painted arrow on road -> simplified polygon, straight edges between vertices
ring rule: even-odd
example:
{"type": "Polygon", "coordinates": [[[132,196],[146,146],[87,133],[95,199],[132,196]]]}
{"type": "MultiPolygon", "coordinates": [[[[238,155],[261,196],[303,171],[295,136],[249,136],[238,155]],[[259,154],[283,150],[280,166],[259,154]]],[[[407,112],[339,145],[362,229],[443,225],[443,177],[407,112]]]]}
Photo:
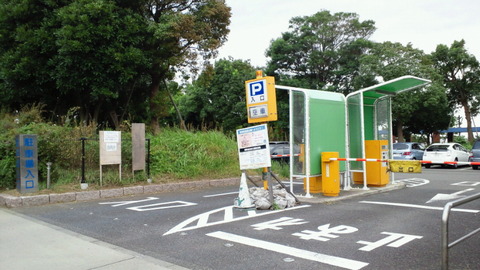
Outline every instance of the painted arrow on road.
{"type": "Polygon", "coordinates": [[[441,201],[452,200],[460,198],[465,197],[464,195],[459,195],[461,194],[470,191],[474,190],[473,188],[469,188],[467,189],[450,194],[444,194],[440,193],[434,196],[433,198],[426,202],[427,203],[429,203],[437,201],[441,201]]]}

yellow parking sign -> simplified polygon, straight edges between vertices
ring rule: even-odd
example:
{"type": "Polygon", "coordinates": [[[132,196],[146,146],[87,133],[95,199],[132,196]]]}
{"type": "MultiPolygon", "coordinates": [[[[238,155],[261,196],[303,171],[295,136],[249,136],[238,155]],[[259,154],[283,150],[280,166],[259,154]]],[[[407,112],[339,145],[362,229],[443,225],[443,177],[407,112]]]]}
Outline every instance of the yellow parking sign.
{"type": "Polygon", "coordinates": [[[251,80],[245,82],[246,90],[246,101],[248,117],[248,123],[257,123],[277,120],[277,107],[276,103],[275,82],[274,77],[269,76],[263,77],[259,76],[257,79],[251,80]]]}
{"type": "Polygon", "coordinates": [[[402,173],[421,173],[422,171],[421,161],[411,160],[389,160],[389,170],[393,172],[402,173]]]}

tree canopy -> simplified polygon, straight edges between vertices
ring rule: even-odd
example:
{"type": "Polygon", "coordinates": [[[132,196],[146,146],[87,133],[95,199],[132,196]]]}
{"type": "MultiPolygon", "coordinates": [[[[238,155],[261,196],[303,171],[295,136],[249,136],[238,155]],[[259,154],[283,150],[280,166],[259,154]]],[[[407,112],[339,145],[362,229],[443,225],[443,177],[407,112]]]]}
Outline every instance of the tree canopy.
{"type": "MultiPolygon", "coordinates": [[[[177,118],[196,128],[218,128],[229,132],[246,125],[246,115],[244,81],[255,77],[254,69],[247,60],[223,59],[209,65],[208,60],[216,55],[217,49],[226,41],[231,14],[230,9],[222,0],[0,0],[0,106],[7,111],[40,102],[51,118],[77,111],[81,120],[118,125],[124,120],[149,122],[152,131],[158,131],[162,124],[175,118],[172,107],[176,109],[177,118]],[[181,73],[194,80],[183,89],[173,81],[174,75],[181,73]],[[197,78],[201,66],[205,67],[197,78]]],[[[453,106],[463,106],[469,130],[471,132],[471,116],[476,115],[480,107],[480,68],[477,59],[466,51],[464,41],[455,41],[451,46],[441,45],[430,55],[407,44],[389,42],[377,43],[369,39],[376,30],[374,20],[361,21],[356,13],[322,11],[309,16],[291,18],[288,30],[272,41],[266,52],[268,59],[265,75],[275,76],[278,84],[340,92],[344,94],[404,75],[413,75],[433,80],[431,87],[395,96],[393,106],[393,114],[398,136],[402,138],[404,132],[429,133],[448,128],[453,106]]],[[[288,120],[288,92],[277,91],[277,103],[280,119],[272,125],[279,138],[285,138],[288,120]]],[[[474,138],[469,131],[469,141],[474,138]]]]}
{"type": "Polygon", "coordinates": [[[38,102],[45,104],[45,109],[54,115],[66,113],[70,108],[78,107],[84,120],[106,121],[108,117],[115,125],[125,116],[132,113],[144,120],[150,119],[153,130],[158,130],[159,117],[165,106],[166,87],[161,87],[171,80],[176,72],[185,67],[195,70],[198,57],[209,58],[215,55],[216,49],[225,42],[231,15],[230,10],[222,0],[130,0],[56,0],[21,0],[17,1],[1,0],[0,6],[0,100],[2,107],[15,108],[29,103],[38,102]]]}
{"type": "Polygon", "coordinates": [[[438,45],[436,49],[431,56],[435,67],[442,76],[443,85],[448,89],[448,94],[449,100],[452,105],[461,105],[464,110],[465,118],[467,122],[468,138],[469,142],[473,142],[473,137],[471,117],[478,113],[480,98],[480,68],[478,60],[472,55],[468,53],[465,47],[465,40],[454,41],[450,48],[442,44],[438,45]]]}
{"type": "Polygon", "coordinates": [[[363,77],[370,78],[380,78],[385,81],[408,75],[431,79],[434,83],[425,89],[420,89],[399,94],[393,98],[392,111],[393,123],[396,128],[395,133],[398,137],[400,141],[404,141],[404,130],[409,133],[426,134],[430,134],[439,130],[447,129],[451,119],[452,109],[447,102],[446,89],[439,84],[440,76],[433,67],[431,62],[427,55],[422,51],[414,48],[411,44],[403,45],[399,43],[386,42],[375,44],[370,52],[361,59],[362,66],[361,71],[363,77]],[[435,119],[432,119],[432,115],[435,115],[435,119]]]}
{"type": "Polygon", "coordinates": [[[185,116],[186,123],[192,125],[197,128],[214,128],[221,129],[227,132],[233,132],[237,129],[245,126],[247,117],[245,99],[245,81],[255,77],[255,70],[248,61],[237,60],[231,59],[222,59],[215,62],[214,66],[208,65],[194,82],[185,89],[185,95],[181,98],[180,103],[181,110],[185,116]]]}
{"type": "Polygon", "coordinates": [[[367,40],[375,31],[374,21],[360,21],[358,15],[354,13],[345,13],[341,12],[333,14],[324,10],[311,16],[295,17],[290,20],[290,31],[282,33],[281,37],[273,40],[266,53],[269,58],[267,73],[276,75],[279,81],[288,85],[313,89],[331,90],[346,93],[351,92],[354,88],[353,84],[358,74],[359,59],[370,47],[372,43],[367,40]]]}

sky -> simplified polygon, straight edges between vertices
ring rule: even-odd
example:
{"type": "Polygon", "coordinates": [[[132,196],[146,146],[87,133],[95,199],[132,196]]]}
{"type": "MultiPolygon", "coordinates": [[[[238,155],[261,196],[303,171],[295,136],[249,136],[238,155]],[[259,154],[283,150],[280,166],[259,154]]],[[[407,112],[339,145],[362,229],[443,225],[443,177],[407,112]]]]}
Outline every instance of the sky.
{"type": "MultiPolygon", "coordinates": [[[[289,20],[294,17],[301,16],[310,16],[325,9],[332,14],[340,12],[358,13],[360,21],[373,20],[377,29],[370,39],[376,42],[382,42],[386,41],[399,42],[404,45],[411,43],[414,48],[420,49],[427,53],[433,52],[440,43],[450,47],[454,41],[465,40],[465,46],[468,52],[473,55],[480,61],[480,0],[474,0],[333,0],[226,0],[227,5],[231,8],[232,15],[228,40],[219,50],[218,59],[232,57],[234,59],[249,60],[254,67],[265,67],[267,63],[265,52],[273,39],[279,38],[283,32],[289,31],[289,20]]],[[[475,126],[480,126],[480,116],[475,118],[475,126]]],[[[463,109],[455,114],[464,117],[463,109]]],[[[464,120],[462,126],[466,126],[464,120]]]]}
{"type": "Polygon", "coordinates": [[[422,49],[425,53],[432,53],[438,44],[443,44],[449,46],[456,40],[465,39],[467,51],[480,60],[480,1],[476,0],[379,0],[226,0],[227,5],[231,7],[232,15],[228,40],[219,50],[219,58],[226,58],[230,56],[235,59],[250,60],[251,65],[259,67],[266,66],[267,60],[264,55],[272,40],[281,37],[281,33],[289,31],[289,20],[294,17],[301,16],[310,16],[322,10],[328,10],[332,14],[339,12],[349,12],[358,14],[361,21],[368,20],[373,20],[377,29],[370,39],[377,42],[391,41],[405,44],[411,43],[414,48],[422,49]]]}

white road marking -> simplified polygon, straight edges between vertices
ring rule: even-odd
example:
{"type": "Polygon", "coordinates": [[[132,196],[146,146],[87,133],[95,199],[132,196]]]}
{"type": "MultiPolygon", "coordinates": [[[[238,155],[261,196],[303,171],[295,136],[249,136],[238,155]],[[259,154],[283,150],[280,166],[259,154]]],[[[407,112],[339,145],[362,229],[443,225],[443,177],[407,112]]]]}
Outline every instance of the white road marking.
{"type": "Polygon", "coordinates": [[[220,231],[216,231],[218,232],[208,233],[207,236],[213,237],[227,241],[233,242],[253,247],[259,248],[284,254],[295,257],[318,262],[343,268],[355,270],[360,269],[368,265],[369,263],[323,254],[300,249],[279,244],[251,238],[228,233],[220,231]]]}
{"type": "Polygon", "coordinates": [[[305,224],[309,222],[302,219],[296,219],[289,217],[283,217],[281,218],[264,222],[252,225],[251,226],[256,230],[264,230],[268,229],[275,230],[282,230],[284,226],[291,226],[305,224]]]}
{"type": "MultiPolygon", "coordinates": [[[[125,209],[132,210],[141,212],[146,211],[158,210],[182,207],[198,205],[196,203],[180,201],[172,201],[170,202],[164,202],[145,205],[136,206],[132,207],[128,207],[125,209]]],[[[160,198],[154,197],[150,197],[141,200],[127,201],[104,202],[98,204],[105,205],[111,205],[111,207],[125,206],[127,205],[147,202],[148,201],[158,200],[160,198]]]]}
{"type": "Polygon", "coordinates": [[[436,194],[433,198],[426,202],[427,203],[438,201],[447,200],[452,200],[460,198],[465,197],[465,195],[459,195],[461,194],[470,191],[474,190],[474,188],[469,188],[464,190],[449,194],[445,194],[441,193],[436,194]]]}
{"type": "Polygon", "coordinates": [[[235,192],[230,192],[224,193],[214,194],[202,196],[205,198],[216,197],[231,195],[234,194],[238,194],[239,192],[237,191],[235,192]]]}
{"type": "Polygon", "coordinates": [[[430,181],[426,179],[416,178],[409,178],[407,179],[396,179],[395,182],[401,182],[405,183],[407,187],[415,187],[425,185],[429,183],[430,183],[430,181]]]}
{"type": "Polygon", "coordinates": [[[148,197],[148,198],[140,200],[128,201],[124,201],[106,202],[102,202],[98,204],[105,205],[112,205],[112,207],[124,206],[126,205],[133,204],[150,201],[154,200],[158,200],[160,198],[154,197],[148,197]]]}
{"type": "MultiPolygon", "coordinates": [[[[395,206],[411,208],[427,209],[432,210],[436,210],[443,211],[443,207],[437,207],[418,205],[411,204],[395,203],[384,202],[368,201],[360,201],[360,203],[371,204],[384,205],[395,206]]],[[[460,212],[475,213],[479,213],[480,211],[480,210],[454,208],[450,210],[453,211],[460,212]]]]}
{"type": "Polygon", "coordinates": [[[461,181],[463,182],[453,183],[450,185],[465,186],[476,186],[480,185],[480,182],[476,181],[461,181]]]}
{"type": "Polygon", "coordinates": [[[411,235],[395,233],[386,232],[382,232],[381,234],[385,234],[389,235],[389,236],[380,240],[375,242],[361,241],[357,241],[358,244],[363,244],[366,245],[358,250],[365,251],[371,251],[377,248],[387,245],[388,247],[392,247],[397,248],[414,240],[423,238],[423,236],[411,235]]]}
{"type": "Polygon", "coordinates": [[[172,201],[170,202],[166,202],[153,204],[130,207],[129,207],[125,209],[142,212],[143,211],[148,211],[166,209],[183,207],[190,206],[194,206],[198,204],[196,203],[187,202],[181,201],[172,201]]]}
{"type": "Polygon", "coordinates": [[[233,217],[233,206],[229,206],[221,208],[206,212],[190,218],[182,222],[167,232],[163,234],[163,236],[175,233],[177,232],[191,230],[199,228],[232,222],[265,215],[279,213],[286,211],[307,207],[310,207],[310,205],[302,205],[297,207],[287,208],[282,210],[270,211],[261,211],[259,215],[255,210],[248,210],[246,214],[242,216],[238,217],[233,217]],[[224,219],[219,221],[208,223],[209,216],[220,212],[224,212],[224,219]]]}

